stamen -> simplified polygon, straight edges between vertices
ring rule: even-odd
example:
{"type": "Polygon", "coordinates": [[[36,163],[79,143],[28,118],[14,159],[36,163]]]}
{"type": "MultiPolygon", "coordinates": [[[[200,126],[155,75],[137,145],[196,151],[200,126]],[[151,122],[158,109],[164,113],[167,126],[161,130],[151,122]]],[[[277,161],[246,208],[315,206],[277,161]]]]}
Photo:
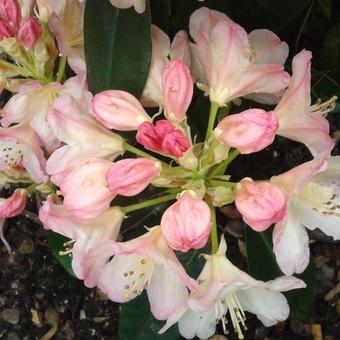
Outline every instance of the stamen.
{"type": "Polygon", "coordinates": [[[310,107],[311,112],[314,113],[319,113],[324,116],[326,116],[328,112],[332,111],[335,108],[336,104],[337,96],[334,96],[329,99],[329,100],[325,102],[321,102],[321,99],[318,99],[316,103],[310,107]]]}

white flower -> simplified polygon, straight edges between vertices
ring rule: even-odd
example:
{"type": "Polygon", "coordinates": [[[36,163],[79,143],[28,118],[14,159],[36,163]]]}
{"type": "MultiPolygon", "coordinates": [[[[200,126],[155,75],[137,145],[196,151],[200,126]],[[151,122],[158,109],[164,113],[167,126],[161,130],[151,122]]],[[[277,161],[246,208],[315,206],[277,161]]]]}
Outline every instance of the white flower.
{"type": "Polygon", "coordinates": [[[299,288],[307,287],[304,282],[294,277],[280,277],[272,281],[265,282],[256,280],[246,273],[240,270],[235,266],[226,258],[225,253],[227,248],[223,235],[221,241],[218,251],[212,255],[204,255],[207,261],[198,279],[200,286],[199,290],[190,294],[187,305],[183,306],[169,317],[165,326],[161,329],[159,333],[163,333],[172,325],[177,322],[181,335],[188,339],[191,339],[197,336],[201,339],[207,339],[215,333],[216,321],[222,320],[223,331],[227,334],[226,324],[229,317],[234,328],[238,335],[238,339],[244,339],[242,328],[246,331],[245,319],[246,321],[245,311],[254,313],[263,324],[268,327],[275,324],[279,321],[285,320],[289,314],[289,307],[286,298],[279,292],[299,288]]]}

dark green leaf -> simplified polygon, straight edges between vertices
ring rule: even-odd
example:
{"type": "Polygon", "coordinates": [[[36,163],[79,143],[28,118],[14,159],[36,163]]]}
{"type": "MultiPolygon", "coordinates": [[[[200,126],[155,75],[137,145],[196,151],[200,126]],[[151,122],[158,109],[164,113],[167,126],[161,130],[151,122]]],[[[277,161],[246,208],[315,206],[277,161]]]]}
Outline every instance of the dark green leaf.
{"type": "Polygon", "coordinates": [[[54,231],[49,230],[48,232],[47,230],[48,243],[51,249],[53,254],[65,270],[71,275],[75,277],[75,275],[73,272],[71,265],[71,257],[67,255],[60,255],[59,252],[65,250],[65,247],[62,245],[66,242],[70,240],[61,235],[53,232],[54,231]]]}
{"type": "MultiPolygon", "coordinates": [[[[272,237],[272,228],[262,233],[256,232],[247,227],[245,236],[246,236],[247,257],[249,273],[257,279],[265,281],[271,280],[283,275],[277,263],[273,252],[272,237]]],[[[295,276],[306,282],[307,288],[303,289],[298,289],[285,293],[290,307],[290,317],[295,318],[301,318],[307,315],[311,310],[313,303],[313,294],[316,276],[315,267],[312,259],[306,270],[301,274],[295,276]]]]}
{"type": "Polygon", "coordinates": [[[149,305],[146,293],[144,292],[143,294],[132,301],[122,305],[119,320],[119,339],[150,340],[158,339],[167,340],[176,340],[180,338],[180,336],[176,325],[172,326],[167,332],[161,335],[157,334],[165,322],[163,321],[157,321],[151,314],[149,305]]]}
{"type": "Polygon", "coordinates": [[[133,8],[121,10],[111,5],[109,1],[97,0],[86,1],[84,22],[85,52],[88,75],[89,87],[92,92],[95,93],[108,89],[118,89],[127,91],[133,94],[137,97],[141,95],[148,75],[151,57],[151,32],[150,28],[151,22],[150,8],[148,2],[144,14],[138,14],[133,8]]]}
{"type": "Polygon", "coordinates": [[[332,0],[317,0],[317,2],[320,8],[323,15],[328,19],[330,19],[332,15],[332,0]]]}
{"type": "Polygon", "coordinates": [[[323,41],[321,50],[320,61],[320,65],[323,70],[329,70],[329,76],[333,77],[338,80],[340,76],[340,25],[339,23],[332,26],[327,33],[323,41]]]}

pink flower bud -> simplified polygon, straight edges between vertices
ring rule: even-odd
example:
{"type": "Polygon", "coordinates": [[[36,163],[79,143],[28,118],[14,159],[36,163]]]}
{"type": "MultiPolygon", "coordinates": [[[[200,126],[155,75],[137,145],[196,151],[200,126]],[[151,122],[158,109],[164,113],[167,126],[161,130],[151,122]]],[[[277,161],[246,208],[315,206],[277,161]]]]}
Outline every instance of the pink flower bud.
{"type": "Polygon", "coordinates": [[[8,24],[12,27],[18,27],[19,23],[21,19],[21,8],[20,3],[16,0],[0,0],[0,17],[8,24]]]}
{"type": "Polygon", "coordinates": [[[186,252],[191,249],[198,249],[204,247],[209,237],[211,226],[211,215],[209,206],[204,201],[197,197],[195,193],[191,191],[187,191],[179,198],[177,202],[170,206],[164,213],[161,220],[161,226],[162,232],[170,247],[178,251],[186,252]]]}
{"type": "Polygon", "coordinates": [[[4,41],[2,40],[6,38],[13,37],[14,35],[14,33],[13,33],[11,28],[2,20],[0,20],[0,41],[4,41]]]}
{"type": "Polygon", "coordinates": [[[144,146],[145,148],[156,151],[161,151],[162,149],[162,140],[157,133],[155,127],[152,123],[149,122],[145,122],[140,125],[136,134],[136,141],[140,144],[144,146]]]}
{"type": "Polygon", "coordinates": [[[250,109],[240,113],[225,117],[218,125],[215,131],[215,135],[223,142],[229,146],[237,148],[242,154],[247,154],[259,151],[263,149],[272,143],[279,125],[278,120],[274,112],[269,112],[259,109],[250,109]]]}
{"type": "Polygon", "coordinates": [[[190,147],[190,143],[184,135],[180,130],[176,129],[176,130],[165,136],[162,142],[162,150],[163,152],[176,157],[176,158],[180,158],[190,147]]]}
{"type": "Polygon", "coordinates": [[[22,213],[26,205],[27,197],[27,191],[24,189],[16,189],[12,195],[9,198],[5,199],[1,199],[0,204],[0,218],[7,218],[16,216],[22,213]]]}
{"type": "Polygon", "coordinates": [[[167,119],[174,119],[179,122],[183,121],[186,117],[186,112],[191,102],[193,94],[193,82],[191,74],[189,69],[186,64],[179,60],[171,60],[166,67],[163,73],[163,89],[165,112],[167,119]]]}
{"type": "Polygon", "coordinates": [[[107,176],[107,182],[111,191],[123,196],[132,196],[136,195],[145,189],[155,177],[159,175],[161,168],[159,161],[150,159],[140,158],[132,158],[130,159],[123,159],[113,164],[109,170],[107,176]]]}
{"type": "Polygon", "coordinates": [[[40,37],[42,33],[42,29],[40,24],[35,18],[31,17],[29,17],[21,20],[18,33],[18,38],[21,43],[28,49],[33,48],[37,41],[40,37]]]}
{"type": "Polygon", "coordinates": [[[31,17],[24,19],[21,20],[19,28],[18,37],[20,42],[27,48],[32,48],[38,40],[40,38],[42,31],[41,27],[39,23],[35,18],[31,17]]]}
{"type": "Polygon", "coordinates": [[[60,182],[60,190],[64,197],[64,206],[73,216],[84,219],[90,219],[96,217],[109,208],[110,203],[116,194],[109,190],[106,180],[107,174],[112,164],[109,160],[91,157],[77,163],[64,179],[60,182]]]}
{"type": "Polygon", "coordinates": [[[279,187],[268,182],[262,182],[254,183],[247,179],[243,179],[240,183],[240,187],[237,191],[235,199],[235,203],[237,208],[242,215],[244,222],[248,224],[253,229],[260,232],[265,230],[273,224],[283,219],[285,215],[286,207],[286,197],[283,191],[279,187]]]}
{"type": "Polygon", "coordinates": [[[93,113],[97,120],[99,121],[108,128],[123,131],[130,131],[137,130],[142,123],[152,121],[138,100],[128,92],[116,90],[108,90],[96,94],[92,100],[93,113]]]}

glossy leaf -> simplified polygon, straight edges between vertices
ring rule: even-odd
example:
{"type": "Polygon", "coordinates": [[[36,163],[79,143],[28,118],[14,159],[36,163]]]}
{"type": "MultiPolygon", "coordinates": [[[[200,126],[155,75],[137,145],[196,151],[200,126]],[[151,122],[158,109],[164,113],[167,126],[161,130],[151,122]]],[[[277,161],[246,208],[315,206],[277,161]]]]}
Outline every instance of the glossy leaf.
{"type": "Polygon", "coordinates": [[[323,70],[329,70],[329,76],[333,77],[338,80],[340,76],[340,23],[339,23],[332,26],[327,33],[323,41],[321,50],[320,61],[320,65],[323,70]]]}
{"type": "MultiPolygon", "coordinates": [[[[248,269],[250,274],[257,279],[265,281],[271,280],[283,275],[277,263],[273,252],[272,235],[272,228],[266,231],[261,233],[253,231],[251,228],[247,227],[245,232],[246,240],[247,253],[248,269]]],[[[315,267],[313,261],[311,260],[306,270],[302,274],[294,275],[304,281],[308,286],[304,289],[299,289],[284,293],[288,301],[290,308],[290,317],[297,319],[306,316],[311,310],[313,302],[313,294],[316,277],[315,267]]]]}
{"type": "Polygon", "coordinates": [[[133,8],[121,10],[111,5],[109,1],[97,0],[86,1],[84,24],[85,48],[86,61],[88,72],[89,89],[94,93],[109,89],[118,89],[127,91],[133,94],[137,97],[141,95],[148,75],[151,58],[151,33],[150,29],[151,21],[150,8],[148,2],[144,14],[138,14],[133,8]]]}
{"type": "Polygon", "coordinates": [[[317,0],[317,2],[320,8],[323,15],[328,19],[330,19],[332,15],[332,0],[317,0]]]}
{"type": "Polygon", "coordinates": [[[149,304],[145,291],[143,294],[132,301],[122,305],[121,308],[119,320],[119,339],[153,340],[155,339],[170,340],[174,340],[181,339],[176,325],[172,326],[167,332],[161,335],[157,334],[165,322],[156,320],[151,314],[149,304]]]}

